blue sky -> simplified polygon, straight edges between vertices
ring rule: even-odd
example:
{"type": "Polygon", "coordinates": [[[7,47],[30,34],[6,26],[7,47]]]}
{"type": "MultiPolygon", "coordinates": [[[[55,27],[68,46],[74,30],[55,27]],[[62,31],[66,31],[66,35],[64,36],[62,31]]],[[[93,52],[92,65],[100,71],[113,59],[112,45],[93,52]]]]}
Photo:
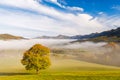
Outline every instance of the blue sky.
{"type": "Polygon", "coordinates": [[[99,12],[103,12],[109,15],[119,14],[120,11],[119,11],[115,9],[113,9],[113,7],[120,6],[120,0],[78,0],[80,1],[76,0],[66,0],[67,3],[71,6],[75,6],[82,7],[86,13],[89,13],[93,15],[97,15],[99,12]]]}
{"type": "Polygon", "coordinates": [[[0,3],[0,34],[7,33],[15,35],[18,35],[26,37],[33,37],[45,35],[50,35],[50,36],[62,34],[65,35],[80,35],[92,33],[96,32],[100,32],[105,30],[109,30],[110,29],[115,28],[118,26],[120,26],[120,0],[2,0],[0,3]]]}

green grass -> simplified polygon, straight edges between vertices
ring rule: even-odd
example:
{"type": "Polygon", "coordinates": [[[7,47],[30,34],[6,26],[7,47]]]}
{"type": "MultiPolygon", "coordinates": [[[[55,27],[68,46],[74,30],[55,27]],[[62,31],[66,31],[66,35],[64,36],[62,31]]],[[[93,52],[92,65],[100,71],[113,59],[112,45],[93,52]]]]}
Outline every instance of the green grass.
{"type": "Polygon", "coordinates": [[[34,73],[30,72],[26,72],[28,71],[24,70],[24,66],[23,68],[21,64],[17,65],[15,69],[11,67],[13,66],[11,65],[10,64],[7,68],[9,69],[7,70],[4,69],[0,71],[0,80],[120,80],[120,68],[118,67],[108,66],[97,64],[85,62],[76,60],[68,59],[62,59],[54,58],[56,59],[52,59],[52,65],[49,69],[45,70],[42,70],[39,75],[36,74],[33,72],[34,73]]]}
{"type": "Polygon", "coordinates": [[[120,78],[120,74],[119,76],[120,72],[116,72],[114,71],[109,73],[109,71],[105,72],[105,71],[100,72],[98,71],[91,72],[87,71],[89,72],[49,72],[51,73],[47,72],[49,73],[43,72],[39,75],[33,74],[14,74],[10,76],[11,75],[7,76],[8,75],[4,76],[2,76],[1,75],[0,80],[119,80],[120,78]]]}

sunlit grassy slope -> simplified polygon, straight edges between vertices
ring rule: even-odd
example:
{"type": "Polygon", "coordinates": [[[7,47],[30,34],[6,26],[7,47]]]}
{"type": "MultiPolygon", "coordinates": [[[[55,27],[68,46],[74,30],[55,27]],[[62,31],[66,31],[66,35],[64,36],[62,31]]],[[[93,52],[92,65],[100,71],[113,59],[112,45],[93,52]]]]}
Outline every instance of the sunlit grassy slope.
{"type": "Polygon", "coordinates": [[[107,66],[102,65],[98,64],[90,63],[77,60],[67,59],[61,59],[56,58],[52,59],[52,65],[49,69],[41,71],[42,72],[38,75],[34,74],[28,74],[32,72],[27,72],[25,71],[23,66],[18,62],[19,63],[12,62],[14,63],[14,67],[13,64],[10,65],[8,62],[9,66],[6,65],[5,68],[2,68],[2,66],[0,66],[2,69],[0,72],[0,80],[118,80],[120,79],[119,75],[120,77],[120,72],[119,67],[107,66]],[[11,67],[13,66],[13,68],[11,67]]]}
{"type": "Polygon", "coordinates": [[[56,71],[60,70],[61,72],[61,70],[68,71],[82,71],[95,70],[106,70],[119,69],[119,67],[107,66],[93,63],[86,62],[77,60],[69,59],[52,59],[52,65],[49,70],[54,71],[58,70],[56,71]]]}

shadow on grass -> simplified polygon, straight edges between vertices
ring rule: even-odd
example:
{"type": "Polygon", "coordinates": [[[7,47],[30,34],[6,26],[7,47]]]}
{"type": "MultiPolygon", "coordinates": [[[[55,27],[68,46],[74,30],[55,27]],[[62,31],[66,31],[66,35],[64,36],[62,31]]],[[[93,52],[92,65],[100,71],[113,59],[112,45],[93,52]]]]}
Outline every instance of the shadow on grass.
{"type": "Polygon", "coordinates": [[[35,73],[0,73],[0,76],[9,76],[22,75],[35,75],[35,73]]]}

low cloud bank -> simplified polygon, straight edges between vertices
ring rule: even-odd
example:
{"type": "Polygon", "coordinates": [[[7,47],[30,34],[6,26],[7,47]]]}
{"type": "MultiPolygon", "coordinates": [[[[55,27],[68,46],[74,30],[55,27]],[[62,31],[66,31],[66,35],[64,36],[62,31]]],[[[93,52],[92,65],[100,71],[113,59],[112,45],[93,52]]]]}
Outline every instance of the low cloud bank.
{"type": "Polygon", "coordinates": [[[28,40],[16,40],[2,41],[1,39],[0,44],[0,49],[27,49],[34,45],[39,43],[40,44],[44,45],[48,47],[54,46],[54,45],[67,43],[71,41],[72,41],[74,40],[70,40],[60,39],[61,40],[53,39],[32,39],[28,40]]]}
{"type": "Polygon", "coordinates": [[[85,48],[96,48],[104,45],[107,43],[97,43],[89,42],[77,43],[73,43],[71,44],[70,42],[75,40],[69,39],[31,39],[29,40],[17,40],[3,41],[1,39],[0,44],[0,49],[27,49],[34,45],[35,44],[39,43],[40,44],[44,45],[50,48],[66,48],[70,49],[85,48]]]}

